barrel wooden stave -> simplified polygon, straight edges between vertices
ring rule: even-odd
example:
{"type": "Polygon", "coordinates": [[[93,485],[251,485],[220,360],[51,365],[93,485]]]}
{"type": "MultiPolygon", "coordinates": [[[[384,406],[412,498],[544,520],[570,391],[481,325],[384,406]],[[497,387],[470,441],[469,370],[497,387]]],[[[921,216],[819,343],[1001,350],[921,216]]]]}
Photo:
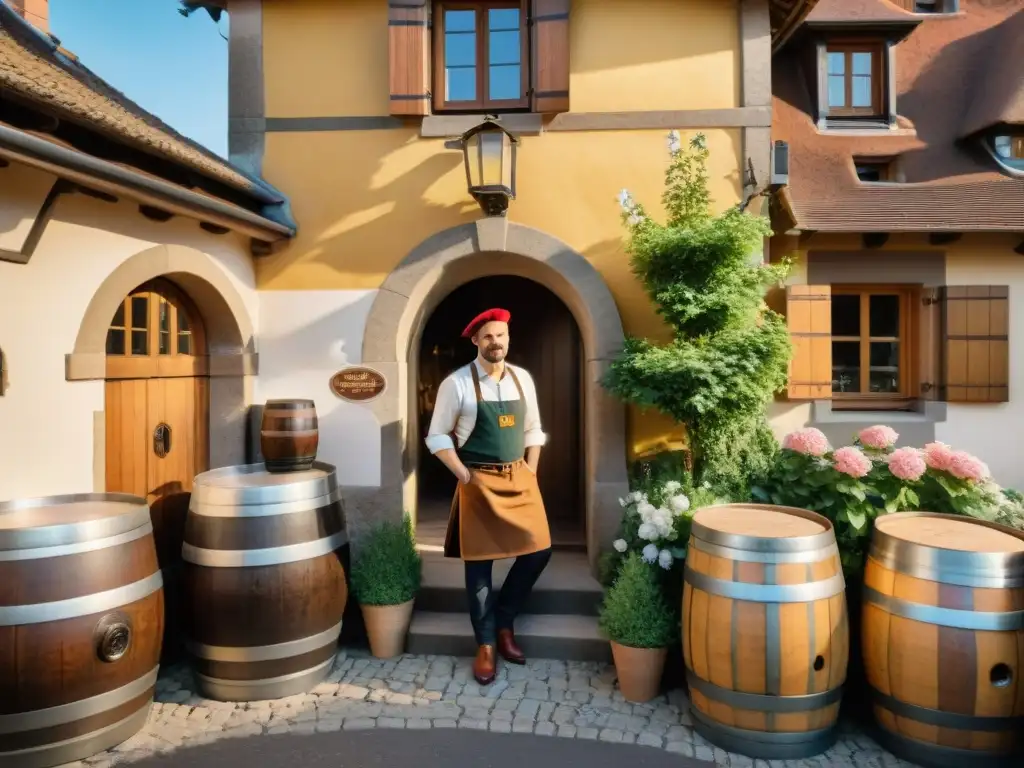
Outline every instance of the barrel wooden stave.
{"type": "MultiPolygon", "coordinates": [[[[795,559],[792,553],[751,552],[735,548],[710,546],[698,539],[699,532],[690,538],[683,598],[683,647],[695,723],[710,741],[754,757],[785,759],[820,753],[834,740],[842,687],[845,680],[849,652],[848,621],[839,557],[835,543],[795,557],[809,562],[762,562],[773,559],[795,559]],[[736,584],[793,586],[817,583],[828,584],[832,593],[804,602],[762,602],[717,594],[690,583],[694,574],[736,584]],[[817,694],[817,701],[799,698],[817,694]]],[[[814,515],[814,520],[828,527],[827,521],[814,515]]]]}
{"type": "Polygon", "coordinates": [[[315,461],[319,442],[318,421],[314,400],[289,400],[268,400],[263,411],[260,434],[260,446],[267,470],[271,472],[291,472],[309,469],[315,461]]]}
{"type": "Polygon", "coordinates": [[[144,529],[109,537],[87,533],[97,520],[76,527],[72,508],[59,527],[36,526],[28,530],[5,526],[3,518],[21,503],[0,504],[0,766],[43,768],[92,756],[129,738],[144,725],[154,693],[163,632],[164,606],[154,543],[145,500],[116,494],[91,494],[25,502],[38,504],[40,516],[48,514],[53,506],[110,503],[112,521],[126,506],[129,514],[147,519],[144,529]],[[131,627],[131,640],[124,655],[110,662],[99,658],[100,628],[121,620],[131,627]],[[90,598],[115,589],[104,610],[88,611],[90,598]],[[136,598],[118,603],[116,591],[135,584],[136,598]],[[48,605],[78,598],[86,603],[64,608],[63,618],[53,612],[61,606],[48,605]],[[48,537],[54,546],[42,546],[48,537]],[[46,621],[46,612],[56,617],[46,621]],[[18,546],[19,535],[26,546],[18,546]]]}
{"type": "MultiPolygon", "coordinates": [[[[185,561],[186,623],[190,649],[201,689],[212,698],[239,701],[276,698],[308,690],[328,674],[336,649],[348,596],[347,578],[338,552],[347,544],[344,514],[336,489],[335,469],[319,463],[313,471],[294,474],[294,486],[305,489],[306,499],[298,498],[274,479],[270,505],[259,505],[252,489],[270,478],[249,466],[237,468],[235,481],[222,472],[208,474],[210,484],[240,484],[236,497],[245,502],[234,507],[225,503],[231,495],[201,491],[195,496],[186,529],[185,561]],[[254,554],[263,560],[245,564],[254,554]]],[[[196,481],[202,490],[202,475],[196,481]]]]}
{"type": "MultiPolygon", "coordinates": [[[[1024,756],[1024,629],[987,630],[959,627],[896,615],[902,604],[999,615],[1024,610],[1024,586],[994,587],[944,583],[936,579],[973,580],[965,569],[949,570],[945,577],[935,570],[917,571],[928,578],[912,575],[915,559],[934,562],[933,548],[894,539],[883,531],[877,534],[866,564],[862,638],[865,673],[875,702],[873,709],[887,748],[927,765],[998,764],[1024,756]]],[[[976,525],[967,518],[952,518],[957,525],[976,525]]],[[[1017,567],[1017,584],[1024,575],[1024,569],[1017,567]]],[[[926,515],[933,522],[949,516],[926,515]]],[[[1011,536],[1021,535],[1006,529],[1011,536]]]]}

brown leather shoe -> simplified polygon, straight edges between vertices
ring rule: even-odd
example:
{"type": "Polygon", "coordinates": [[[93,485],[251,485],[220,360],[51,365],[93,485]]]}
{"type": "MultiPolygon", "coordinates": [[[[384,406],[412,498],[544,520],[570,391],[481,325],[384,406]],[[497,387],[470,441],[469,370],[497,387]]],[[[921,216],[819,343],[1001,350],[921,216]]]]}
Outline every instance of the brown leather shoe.
{"type": "Polygon", "coordinates": [[[496,676],[496,663],[494,646],[490,645],[480,645],[473,666],[473,675],[478,684],[486,686],[493,682],[496,676]]]}
{"type": "Polygon", "coordinates": [[[507,629],[499,630],[498,637],[498,652],[504,659],[510,663],[521,665],[525,664],[526,660],[524,653],[517,644],[512,630],[507,629]]]}

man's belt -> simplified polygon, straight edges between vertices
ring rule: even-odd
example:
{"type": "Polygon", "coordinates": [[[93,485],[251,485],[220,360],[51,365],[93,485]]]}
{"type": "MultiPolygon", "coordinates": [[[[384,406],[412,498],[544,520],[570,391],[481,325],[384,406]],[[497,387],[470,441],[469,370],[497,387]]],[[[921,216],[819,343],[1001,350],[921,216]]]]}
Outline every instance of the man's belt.
{"type": "Polygon", "coordinates": [[[467,463],[466,466],[471,469],[478,469],[501,472],[507,472],[516,464],[523,460],[519,459],[515,461],[503,463],[467,463]]]}

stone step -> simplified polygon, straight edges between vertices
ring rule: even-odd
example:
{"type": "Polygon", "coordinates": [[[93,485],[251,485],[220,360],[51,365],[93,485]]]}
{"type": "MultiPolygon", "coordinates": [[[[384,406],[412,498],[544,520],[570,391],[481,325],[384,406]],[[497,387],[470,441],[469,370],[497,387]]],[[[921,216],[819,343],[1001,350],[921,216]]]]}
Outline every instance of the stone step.
{"type": "MultiPolygon", "coordinates": [[[[603,594],[601,586],[591,574],[589,563],[584,552],[555,551],[550,562],[538,581],[524,610],[525,614],[596,616],[603,594]]],[[[468,598],[465,591],[464,567],[461,560],[445,557],[440,552],[422,551],[423,571],[421,589],[416,599],[416,609],[424,612],[467,614],[468,598]]],[[[499,588],[514,560],[503,560],[495,562],[493,574],[494,588],[499,588]]]]}
{"type": "MultiPolygon", "coordinates": [[[[516,639],[527,657],[573,661],[612,662],[609,642],[600,634],[596,617],[576,615],[548,615],[524,614],[516,621],[516,639]]],[[[477,648],[468,614],[418,611],[414,613],[407,640],[407,652],[414,654],[473,657],[477,648]]]]}

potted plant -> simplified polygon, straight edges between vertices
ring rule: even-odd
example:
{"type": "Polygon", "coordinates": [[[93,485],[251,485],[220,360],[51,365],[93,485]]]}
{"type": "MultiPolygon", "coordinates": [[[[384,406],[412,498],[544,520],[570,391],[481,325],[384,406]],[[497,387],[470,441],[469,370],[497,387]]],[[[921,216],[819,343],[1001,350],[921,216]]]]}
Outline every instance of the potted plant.
{"type": "Polygon", "coordinates": [[[600,613],[600,628],[610,641],[620,689],[627,701],[638,703],[647,702],[657,696],[669,646],[679,632],[674,612],[669,609],[652,566],[638,554],[632,551],[624,560],[616,579],[606,595],[600,613]]]}
{"type": "Polygon", "coordinates": [[[351,583],[354,595],[360,606],[369,639],[371,653],[378,658],[393,658],[403,652],[412,614],[414,600],[421,584],[421,559],[416,547],[411,521],[407,515],[401,523],[384,522],[379,524],[370,531],[354,550],[351,583]]]}

